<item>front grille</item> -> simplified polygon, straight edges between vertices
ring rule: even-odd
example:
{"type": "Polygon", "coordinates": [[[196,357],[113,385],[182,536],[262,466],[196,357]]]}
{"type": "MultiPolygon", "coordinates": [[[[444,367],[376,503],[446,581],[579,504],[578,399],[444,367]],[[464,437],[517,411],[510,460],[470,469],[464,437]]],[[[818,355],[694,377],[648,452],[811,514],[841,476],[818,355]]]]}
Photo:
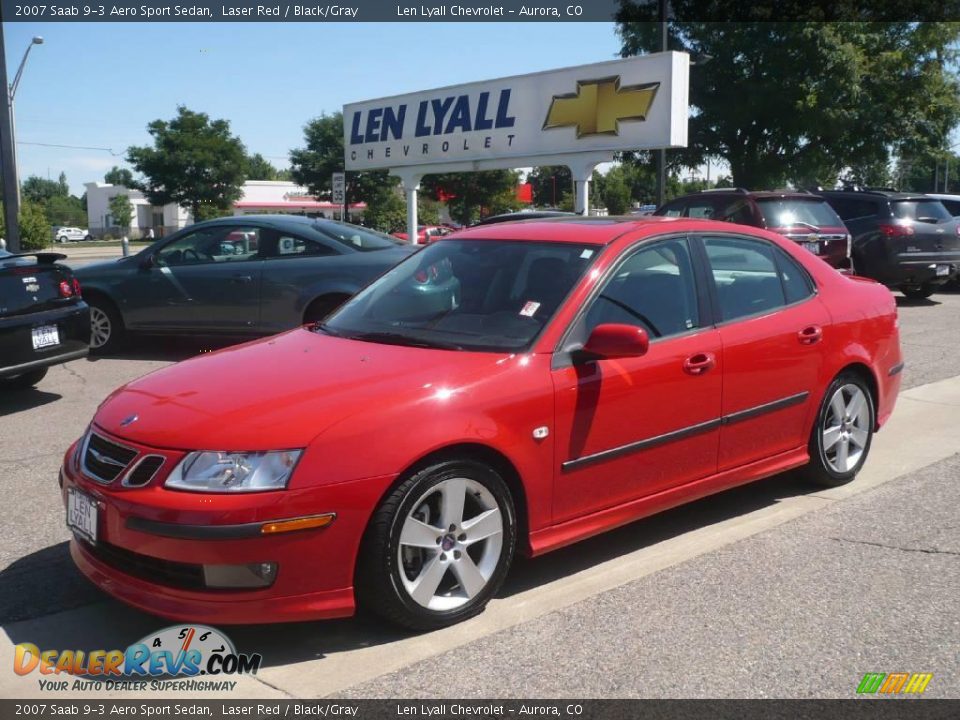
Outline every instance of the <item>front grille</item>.
{"type": "Polygon", "coordinates": [[[130,464],[137,456],[137,451],[131,448],[117,444],[91,431],[88,437],[83,458],[83,468],[90,477],[102,483],[109,483],[114,481],[130,464]]]}
{"type": "Polygon", "coordinates": [[[202,565],[163,560],[133,552],[101,541],[94,545],[81,541],[85,550],[99,561],[125,574],[156,584],[176,588],[192,590],[206,590],[202,565]]]}
{"type": "Polygon", "coordinates": [[[139,487],[145,485],[150,482],[156,473],[163,464],[165,459],[163,456],[155,455],[147,455],[140,459],[125,477],[122,484],[126,486],[135,487],[139,487]]]}

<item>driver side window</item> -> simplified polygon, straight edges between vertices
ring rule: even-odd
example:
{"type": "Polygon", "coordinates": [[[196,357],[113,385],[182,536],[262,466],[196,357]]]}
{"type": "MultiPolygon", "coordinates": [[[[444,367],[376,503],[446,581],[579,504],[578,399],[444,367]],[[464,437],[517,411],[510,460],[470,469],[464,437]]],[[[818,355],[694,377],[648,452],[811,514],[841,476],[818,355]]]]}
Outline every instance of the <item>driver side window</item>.
{"type": "Polygon", "coordinates": [[[180,266],[222,262],[235,262],[255,258],[259,251],[260,229],[251,227],[225,226],[213,226],[190,232],[165,246],[155,255],[157,265],[175,267],[180,266]]]}
{"type": "Polygon", "coordinates": [[[699,316],[692,263],[686,239],[673,239],[646,245],[628,257],[608,280],[586,315],[584,337],[588,337],[597,325],[611,323],[634,325],[645,329],[651,340],[680,334],[699,327],[699,316]]]}

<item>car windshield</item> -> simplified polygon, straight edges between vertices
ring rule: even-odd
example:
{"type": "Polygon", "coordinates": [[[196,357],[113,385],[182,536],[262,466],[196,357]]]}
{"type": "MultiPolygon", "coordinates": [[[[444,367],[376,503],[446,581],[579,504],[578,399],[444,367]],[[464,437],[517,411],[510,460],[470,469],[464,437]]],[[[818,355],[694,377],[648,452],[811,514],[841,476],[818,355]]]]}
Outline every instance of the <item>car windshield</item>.
{"type": "Polygon", "coordinates": [[[346,223],[330,220],[316,221],[309,227],[326,238],[331,239],[358,251],[372,251],[397,247],[398,243],[397,239],[373,230],[346,223]]]}
{"type": "Polygon", "coordinates": [[[488,240],[445,240],[432,244],[405,260],[348,302],[316,330],[332,335],[385,343],[459,350],[513,352],[525,350],[544,328],[600,250],[595,246],[565,243],[488,240]]]}
{"type": "Polygon", "coordinates": [[[794,225],[802,225],[818,227],[843,227],[843,223],[835,212],[825,201],[784,198],[758,198],[757,203],[768,227],[788,227],[794,225]]]}
{"type": "Polygon", "coordinates": [[[895,217],[899,219],[906,219],[929,223],[936,223],[954,219],[939,200],[930,199],[928,200],[915,200],[893,201],[892,206],[895,217]]]}

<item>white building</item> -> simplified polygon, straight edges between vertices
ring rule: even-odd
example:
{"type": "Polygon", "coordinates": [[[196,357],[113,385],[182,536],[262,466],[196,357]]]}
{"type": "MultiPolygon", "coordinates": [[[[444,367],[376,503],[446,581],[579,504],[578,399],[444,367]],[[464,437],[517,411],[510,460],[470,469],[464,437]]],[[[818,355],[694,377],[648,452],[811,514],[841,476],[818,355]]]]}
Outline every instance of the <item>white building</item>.
{"type": "MultiPolygon", "coordinates": [[[[140,191],[101,182],[90,182],[85,184],[87,191],[88,225],[91,235],[101,237],[106,234],[116,236],[127,235],[133,238],[141,237],[151,228],[156,238],[171,233],[191,223],[193,219],[188,211],[173,203],[160,207],[151,205],[140,191]],[[109,201],[118,194],[126,194],[134,208],[130,228],[118,227],[110,214],[109,201]]],[[[306,188],[287,181],[248,181],[243,185],[241,198],[234,204],[233,215],[285,213],[329,218],[340,217],[341,207],[332,203],[318,200],[309,194],[306,188]]],[[[355,221],[361,217],[366,207],[364,203],[351,204],[349,211],[350,219],[355,221]]]]}

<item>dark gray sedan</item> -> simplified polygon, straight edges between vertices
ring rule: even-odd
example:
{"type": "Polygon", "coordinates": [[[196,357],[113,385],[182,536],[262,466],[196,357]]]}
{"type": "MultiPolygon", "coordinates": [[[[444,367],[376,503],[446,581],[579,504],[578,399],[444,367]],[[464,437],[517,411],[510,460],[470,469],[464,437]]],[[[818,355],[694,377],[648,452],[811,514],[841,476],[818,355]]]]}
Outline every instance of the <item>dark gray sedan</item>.
{"type": "Polygon", "coordinates": [[[365,285],[417,249],[369,229],[335,221],[282,215],[228,217],[196,224],[158,241],[134,256],[77,268],[76,272],[91,310],[91,349],[101,351],[117,348],[127,333],[242,336],[270,334],[321,319],[365,285]]]}

